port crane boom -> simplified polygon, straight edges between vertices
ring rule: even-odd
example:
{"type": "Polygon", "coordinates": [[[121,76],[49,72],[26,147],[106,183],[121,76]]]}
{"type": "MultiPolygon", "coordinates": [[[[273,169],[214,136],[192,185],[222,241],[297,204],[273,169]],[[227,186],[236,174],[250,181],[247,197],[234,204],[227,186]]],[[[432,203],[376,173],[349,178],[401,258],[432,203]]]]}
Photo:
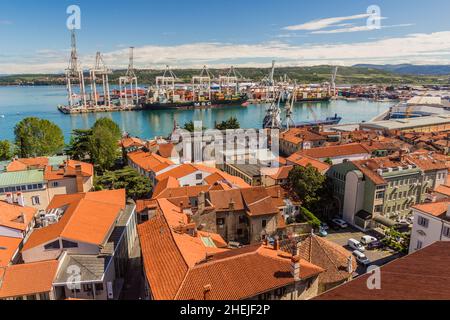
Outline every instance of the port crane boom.
{"type": "Polygon", "coordinates": [[[131,94],[132,103],[137,104],[139,99],[138,86],[138,82],[134,67],[134,47],[130,47],[129,56],[129,63],[127,71],[125,76],[119,78],[119,84],[120,94],[121,98],[124,97],[125,103],[125,107],[129,107],[128,100],[128,96],[127,87],[129,87],[129,91],[131,94]]]}
{"type": "Polygon", "coordinates": [[[76,37],[75,30],[71,30],[71,55],[68,68],[66,70],[66,80],[68,93],[69,107],[75,107],[74,98],[73,83],[78,81],[80,90],[81,103],[84,107],[87,105],[86,96],[84,76],[83,69],[79,65],[76,37]]]}

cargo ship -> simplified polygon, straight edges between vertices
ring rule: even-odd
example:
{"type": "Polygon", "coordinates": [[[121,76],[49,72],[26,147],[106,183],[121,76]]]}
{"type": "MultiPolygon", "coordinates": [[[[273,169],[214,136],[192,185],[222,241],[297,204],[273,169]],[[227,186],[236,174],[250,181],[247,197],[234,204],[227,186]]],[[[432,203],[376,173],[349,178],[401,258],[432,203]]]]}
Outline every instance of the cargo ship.
{"type": "Polygon", "coordinates": [[[159,110],[182,109],[192,109],[213,108],[217,108],[229,106],[248,106],[247,102],[249,101],[247,94],[242,94],[238,95],[234,95],[225,97],[220,95],[213,95],[211,99],[203,98],[196,101],[192,100],[187,100],[161,99],[154,100],[148,99],[142,103],[142,108],[145,110],[159,110]]]}

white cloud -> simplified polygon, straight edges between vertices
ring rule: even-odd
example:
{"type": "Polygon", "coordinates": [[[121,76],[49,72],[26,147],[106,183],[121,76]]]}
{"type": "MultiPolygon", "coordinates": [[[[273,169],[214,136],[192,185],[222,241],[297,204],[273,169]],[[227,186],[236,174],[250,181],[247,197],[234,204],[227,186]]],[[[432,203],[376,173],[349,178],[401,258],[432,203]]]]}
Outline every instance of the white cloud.
{"type": "MultiPolygon", "coordinates": [[[[313,31],[312,34],[328,34],[347,33],[357,32],[370,31],[377,30],[377,29],[367,26],[353,26],[355,27],[342,28],[329,30],[325,30],[313,31]]],[[[394,28],[401,27],[406,27],[413,26],[413,24],[397,24],[399,25],[394,25],[380,26],[379,30],[380,29],[394,28]]]]}
{"type": "Polygon", "coordinates": [[[288,26],[282,29],[292,31],[312,31],[319,30],[333,26],[335,26],[340,23],[353,20],[367,19],[371,15],[366,13],[367,14],[361,14],[349,16],[337,17],[327,18],[315,20],[305,23],[297,25],[288,26]]]}
{"type": "MultiPolygon", "coordinates": [[[[170,46],[163,46],[151,45],[135,48],[135,63],[138,68],[162,68],[167,64],[177,68],[200,67],[206,64],[211,67],[226,67],[230,65],[254,67],[269,67],[272,59],[276,59],[278,65],[290,66],[328,64],[351,65],[358,63],[381,63],[450,64],[450,31],[443,32],[412,34],[406,36],[353,43],[327,44],[310,44],[296,45],[278,41],[256,44],[239,44],[214,42],[206,43],[194,43],[170,46]]],[[[18,57],[12,54],[6,57],[0,55],[0,74],[60,72],[66,68],[69,54],[67,51],[54,52],[45,50],[37,54],[25,57],[18,57]]],[[[104,54],[104,60],[112,68],[126,68],[128,61],[128,49],[124,48],[104,54]]],[[[86,68],[93,65],[95,53],[88,55],[83,55],[80,60],[86,68]]]]}

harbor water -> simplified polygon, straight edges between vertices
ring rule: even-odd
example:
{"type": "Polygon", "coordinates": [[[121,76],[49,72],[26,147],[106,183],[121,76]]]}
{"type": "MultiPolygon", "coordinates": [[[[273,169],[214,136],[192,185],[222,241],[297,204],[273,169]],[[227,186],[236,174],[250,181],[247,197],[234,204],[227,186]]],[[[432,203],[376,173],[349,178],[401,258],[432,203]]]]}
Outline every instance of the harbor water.
{"type": "MultiPolygon", "coordinates": [[[[107,117],[115,121],[123,130],[135,136],[151,139],[157,136],[167,136],[173,129],[174,121],[181,125],[189,121],[202,120],[205,127],[212,128],[216,122],[221,122],[233,116],[239,120],[242,128],[261,128],[267,105],[263,104],[252,104],[247,107],[230,107],[202,110],[170,110],[140,111],[70,115],[64,115],[57,110],[57,106],[66,103],[66,90],[64,86],[53,86],[19,87],[0,87],[0,139],[14,140],[14,127],[18,122],[27,117],[38,117],[55,122],[63,131],[68,143],[72,129],[85,129],[90,127],[98,118],[107,117]]],[[[389,109],[394,104],[390,102],[380,102],[362,101],[348,102],[343,100],[318,103],[312,103],[296,104],[293,117],[294,122],[320,120],[337,115],[343,118],[341,124],[345,124],[366,121],[370,120],[389,109]]]]}

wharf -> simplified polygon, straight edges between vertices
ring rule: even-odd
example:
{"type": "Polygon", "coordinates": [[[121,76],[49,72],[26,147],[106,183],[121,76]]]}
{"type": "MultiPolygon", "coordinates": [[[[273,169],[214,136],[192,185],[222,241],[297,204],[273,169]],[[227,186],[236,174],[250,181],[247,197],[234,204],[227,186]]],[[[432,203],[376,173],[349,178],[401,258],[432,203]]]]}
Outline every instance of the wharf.
{"type": "Polygon", "coordinates": [[[98,113],[120,112],[133,111],[139,111],[144,109],[140,106],[103,106],[89,107],[85,106],[77,107],[72,107],[72,108],[65,106],[58,106],[58,110],[64,114],[75,114],[98,113]]]}

